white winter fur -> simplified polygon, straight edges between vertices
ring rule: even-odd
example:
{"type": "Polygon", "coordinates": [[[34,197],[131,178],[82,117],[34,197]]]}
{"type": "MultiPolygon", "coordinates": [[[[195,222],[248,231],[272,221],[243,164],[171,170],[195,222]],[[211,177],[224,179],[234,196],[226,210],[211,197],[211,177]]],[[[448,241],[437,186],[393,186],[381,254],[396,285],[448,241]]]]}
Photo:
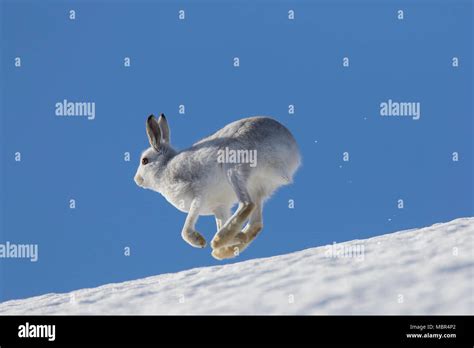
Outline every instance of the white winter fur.
{"type": "Polygon", "coordinates": [[[294,174],[300,164],[300,156],[297,144],[290,132],[276,120],[266,117],[252,117],[239,120],[229,124],[212,135],[199,141],[189,148],[181,151],[174,150],[170,144],[170,130],[163,113],[157,121],[152,115],[147,120],[146,129],[151,147],[142,154],[135,180],[139,186],[159,192],[176,208],[188,214],[182,232],[183,239],[194,247],[205,247],[206,242],[203,236],[193,228],[199,215],[216,215],[217,232],[210,244],[213,249],[212,255],[218,259],[235,257],[249,245],[263,228],[262,212],[264,201],[279,187],[292,182],[294,174]],[[256,167],[246,163],[222,163],[218,160],[220,152],[227,148],[233,151],[256,151],[256,167]],[[238,202],[239,206],[232,215],[231,209],[238,202]],[[242,229],[244,222],[246,226],[242,229]]]}

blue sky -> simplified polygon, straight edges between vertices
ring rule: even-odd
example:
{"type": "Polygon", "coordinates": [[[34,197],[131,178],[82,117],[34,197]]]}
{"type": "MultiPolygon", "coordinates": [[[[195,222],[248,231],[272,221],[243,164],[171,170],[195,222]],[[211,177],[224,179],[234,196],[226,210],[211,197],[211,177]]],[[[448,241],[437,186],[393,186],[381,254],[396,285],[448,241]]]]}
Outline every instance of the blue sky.
{"type": "MultiPolygon", "coordinates": [[[[1,1],[1,209],[0,242],[39,244],[39,260],[0,259],[0,301],[100,285],[186,269],[281,254],[330,243],[363,238],[473,215],[473,162],[472,3],[468,1],[282,1],[272,4],[266,1],[165,1],[77,2],[55,1],[1,1]],[[173,208],[159,194],[138,188],[133,180],[141,151],[148,147],[144,126],[147,114],[163,112],[168,116],[174,145],[180,150],[236,119],[253,115],[273,115],[294,133],[304,160],[293,185],[280,189],[266,205],[264,212],[265,228],[256,241],[237,259],[222,262],[212,259],[209,247],[204,250],[192,249],[179,235],[186,215],[173,208]],[[96,103],[96,119],[55,117],[55,104],[64,100],[96,103]],[[421,103],[421,119],[380,116],[380,103],[390,100],[421,103]],[[186,20],[178,20],[178,10],[185,9],[186,20]],[[295,20],[288,20],[288,9],[295,10],[295,20]],[[233,57],[240,57],[240,68],[233,67],[233,57]],[[178,114],[178,105],[185,104],[186,114],[178,114]],[[76,10],[76,20],[69,20],[69,10],[76,10]],[[124,67],[124,57],[131,57],[131,67],[124,67]],[[459,67],[452,67],[452,57],[459,57],[459,67]],[[76,199],[76,209],[69,209],[69,199],[76,199]],[[397,19],[397,10],[404,10],[404,20],[397,19]],[[22,162],[14,161],[15,152],[21,152],[22,162]],[[124,152],[131,152],[131,162],[124,161],[124,152]],[[452,152],[459,152],[459,162],[452,161],[452,152]],[[295,105],[295,114],[288,115],[289,104],[295,105]],[[398,199],[404,199],[404,209],[397,209],[398,199]],[[124,247],[131,247],[131,256],[124,256],[124,247]],[[21,57],[21,67],[15,67],[15,57],[21,57]],[[349,152],[349,162],[343,162],[343,152],[349,152]],[[296,203],[294,209],[287,208],[290,198],[296,203]],[[349,67],[342,66],[344,56],[349,58],[349,67]]],[[[201,217],[196,228],[210,241],[216,230],[213,217],[201,217]]]]}

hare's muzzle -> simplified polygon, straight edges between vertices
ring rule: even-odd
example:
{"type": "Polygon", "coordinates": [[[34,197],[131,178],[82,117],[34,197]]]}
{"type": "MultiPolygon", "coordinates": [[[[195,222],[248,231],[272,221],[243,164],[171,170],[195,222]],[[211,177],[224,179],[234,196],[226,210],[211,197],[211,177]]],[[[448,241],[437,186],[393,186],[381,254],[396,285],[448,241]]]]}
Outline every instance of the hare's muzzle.
{"type": "Polygon", "coordinates": [[[144,180],[143,177],[138,174],[136,174],[134,178],[134,180],[138,186],[142,186],[144,180]]]}

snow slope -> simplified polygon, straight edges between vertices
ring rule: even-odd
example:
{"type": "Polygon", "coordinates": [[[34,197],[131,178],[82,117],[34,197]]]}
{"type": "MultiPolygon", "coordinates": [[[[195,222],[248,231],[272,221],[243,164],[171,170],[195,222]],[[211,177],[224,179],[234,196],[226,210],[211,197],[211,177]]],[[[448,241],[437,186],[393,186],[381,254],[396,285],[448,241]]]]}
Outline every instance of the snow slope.
{"type": "Polygon", "coordinates": [[[0,314],[474,314],[474,247],[473,242],[474,218],[460,218],[447,223],[437,224],[430,227],[397,232],[364,240],[356,240],[336,245],[313,248],[290,254],[220,266],[193,269],[173,274],[167,274],[63,294],[49,294],[22,300],[9,301],[0,304],[0,314]]]}

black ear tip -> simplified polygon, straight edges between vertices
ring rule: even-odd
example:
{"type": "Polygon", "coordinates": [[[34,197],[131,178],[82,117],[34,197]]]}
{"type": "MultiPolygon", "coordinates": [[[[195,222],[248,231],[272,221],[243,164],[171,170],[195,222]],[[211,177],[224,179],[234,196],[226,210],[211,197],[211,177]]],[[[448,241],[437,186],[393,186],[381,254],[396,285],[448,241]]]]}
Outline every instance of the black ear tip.
{"type": "Polygon", "coordinates": [[[160,117],[164,118],[165,120],[166,118],[165,116],[164,113],[160,113],[160,117]]]}
{"type": "Polygon", "coordinates": [[[154,116],[152,113],[147,119],[147,121],[149,121],[154,118],[154,116]]]}

